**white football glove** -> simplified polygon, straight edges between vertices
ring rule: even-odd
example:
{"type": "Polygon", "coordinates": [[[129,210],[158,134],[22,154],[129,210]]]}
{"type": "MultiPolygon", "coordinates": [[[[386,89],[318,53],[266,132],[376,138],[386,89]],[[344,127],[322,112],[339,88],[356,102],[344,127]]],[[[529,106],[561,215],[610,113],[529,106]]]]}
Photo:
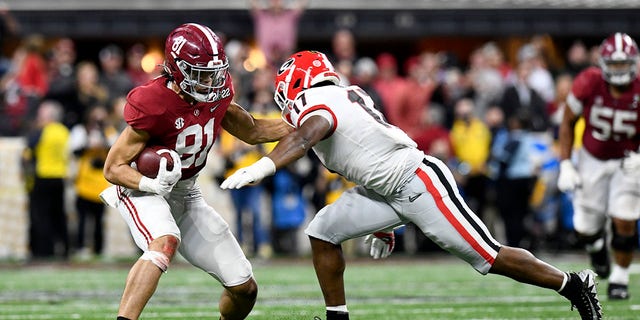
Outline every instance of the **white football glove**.
{"type": "Polygon", "coordinates": [[[632,151],[627,153],[626,157],[622,159],[621,167],[624,173],[627,174],[640,174],[640,153],[638,152],[632,151]]]}
{"type": "Polygon", "coordinates": [[[566,159],[561,161],[560,166],[560,170],[557,185],[559,190],[565,192],[572,191],[577,188],[581,187],[582,181],[580,176],[570,160],[566,159]]]}
{"type": "Polygon", "coordinates": [[[366,244],[371,244],[370,251],[370,255],[375,259],[386,258],[390,255],[394,248],[395,244],[395,236],[393,231],[388,232],[375,232],[369,235],[365,239],[366,244]]]}
{"type": "Polygon", "coordinates": [[[180,180],[182,172],[181,161],[178,153],[170,149],[169,153],[173,161],[173,167],[171,171],[167,171],[167,159],[163,157],[160,160],[158,175],[154,179],[144,176],[140,180],[138,188],[141,191],[155,193],[164,196],[170,193],[177,182],[180,180]]]}
{"type": "Polygon", "coordinates": [[[274,174],[276,170],[276,167],[273,161],[269,158],[265,156],[250,166],[242,168],[237,171],[222,182],[220,186],[223,189],[238,189],[249,184],[258,182],[267,176],[274,174]]]}

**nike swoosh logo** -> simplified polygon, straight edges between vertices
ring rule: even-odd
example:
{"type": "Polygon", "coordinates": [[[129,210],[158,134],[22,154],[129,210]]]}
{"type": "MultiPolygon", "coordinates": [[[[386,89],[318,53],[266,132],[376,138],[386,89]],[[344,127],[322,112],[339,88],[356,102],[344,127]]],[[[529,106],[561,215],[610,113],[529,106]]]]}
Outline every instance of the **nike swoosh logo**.
{"type": "Polygon", "coordinates": [[[420,194],[416,194],[418,195],[410,196],[409,198],[409,202],[413,202],[422,195],[420,194]]]}

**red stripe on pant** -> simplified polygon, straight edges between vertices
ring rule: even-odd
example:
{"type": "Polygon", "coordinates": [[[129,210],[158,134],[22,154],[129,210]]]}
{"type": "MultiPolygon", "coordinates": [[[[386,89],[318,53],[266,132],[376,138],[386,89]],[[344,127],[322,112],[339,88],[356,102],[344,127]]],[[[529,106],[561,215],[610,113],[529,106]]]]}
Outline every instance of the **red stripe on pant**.
{"type": "Polygon", "coordinates": [[[137,210],[130,198],[121,192],[120,187],[117,187],[118,195],[122,203],[126,206],[127,210],[132,218],[132,219],[138,230],[144,237],[147,245],[154,239],[151,234],[141,221],[137,210]]]}
{"type": "MultiPolygon", "coordinates": [[[[419,168],[415,172],[425,185],[429,193],[432,194],[437,206],[445,217],[461,236],[471,245],[473,249],[491,265],[494,263],[494,259],[476,240],[465,228],[451,211],[442,199],[442,196],[439,191],[435,186],[433,182],[426,172],[419,168]]],[[[448,195],[452,197],[456,195],[448,195]]]]}

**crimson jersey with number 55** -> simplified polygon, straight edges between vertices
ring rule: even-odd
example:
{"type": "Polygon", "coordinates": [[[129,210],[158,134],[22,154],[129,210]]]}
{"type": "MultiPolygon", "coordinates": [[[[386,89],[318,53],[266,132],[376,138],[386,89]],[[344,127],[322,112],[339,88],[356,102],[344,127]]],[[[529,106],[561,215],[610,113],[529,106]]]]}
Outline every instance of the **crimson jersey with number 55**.
{"type": "Polygon", "coordinates": [[[179,97],[172,89],[168,88],[168,79],[160,77],[132,90],[127,97],[127,103],[124,109],[124,118],[131,127],[148,132],[151,136],[149,144],[161,145],[176,150],[182,159],[182,179],[187,179],[197,174],[206,163],[208,153],[221,129],[221,122],[230,104],[234,94],[231,78],[227,75],[226,83],[223,87],[216,89],[214,102],[198,102],[194,106],[179,97]]]}
{"type": "Polygon", "coordinates": [[[603,78],[601,69],[594,67],[590,67],[579,74],[574,81],[571,92],[567,100],[568,105],[576,115],[583,115],[586,124],[582,140],[584,148],[594,156],[601,160],[623,158],[626,151],[637,151],[639,146],[640,120],[640,81],[637,77],[630,83],[628,88],[619,98],[614,98],[609,90],[609,85],[603,78]]]}

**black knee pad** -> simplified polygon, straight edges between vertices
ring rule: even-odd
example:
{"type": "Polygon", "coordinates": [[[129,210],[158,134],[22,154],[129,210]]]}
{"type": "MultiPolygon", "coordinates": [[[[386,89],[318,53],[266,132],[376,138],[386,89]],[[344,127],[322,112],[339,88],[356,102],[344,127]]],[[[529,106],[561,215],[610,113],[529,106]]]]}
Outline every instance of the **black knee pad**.
{"type": "Polygon", "coordinates": [[[583,235],[579,234],[578,236],[578,240],[579,242],[582,246],[589,245],[594,243],[598,240],[605,237],[605,233],[604,230],[599,230],[596,234],[592,235],[583,235]]]}
{"type": "Polygon", "coordinates": [[[633,251],[637,246],[638,244],[638,240],[637,235],[631,236],[623,236],[616,234],[614,234],[611,243],[611,247],[614,249],[622,251],[629,252],[633,251]]]}

